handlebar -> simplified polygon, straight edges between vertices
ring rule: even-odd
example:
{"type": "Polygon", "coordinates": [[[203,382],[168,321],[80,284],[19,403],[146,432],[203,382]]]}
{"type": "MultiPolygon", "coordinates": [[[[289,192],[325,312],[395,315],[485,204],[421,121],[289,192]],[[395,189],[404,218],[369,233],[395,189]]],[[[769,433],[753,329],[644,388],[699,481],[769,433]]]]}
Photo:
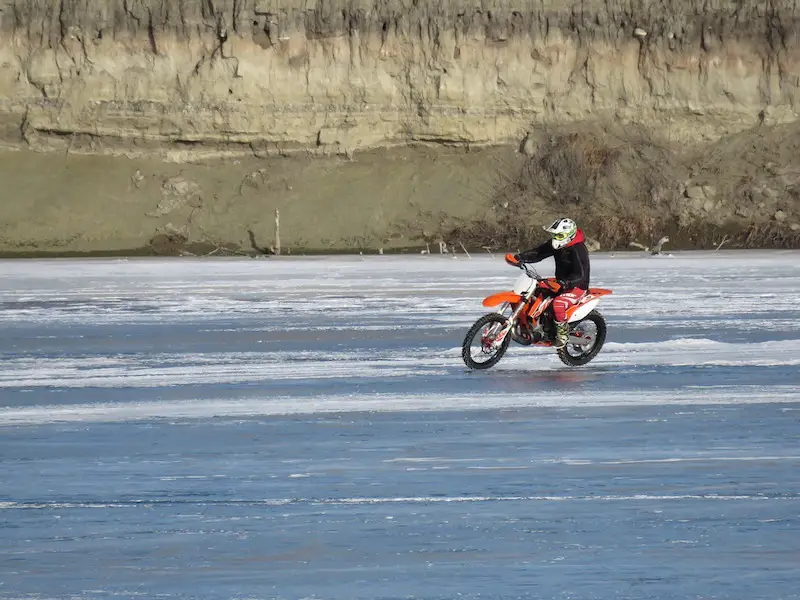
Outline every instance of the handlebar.
{"type": "Polygon", "coordinates": [[[527,276],[537,281],[542,281],[544,278],[540,276],[534,267],[530,263],[520,262],[513,266],[515,266],[524,271],[527,276]]]}
{"type": "Polygon", "coordinates": [[[513,255],[511,253],[507,253],[505,257],[506,262],[510,265],[517,267],[524,271],[528,277],[537,281],[541,281],[545,278],[542,278],[531,264],[520,261],[513,255]]]}
{"type": "Polygon", "coordinates": [[[537,281],[540,281],[544,279],[538,273],[529,263],[519,262],[519,268],[525,272],[527,276],[537,281]]]}

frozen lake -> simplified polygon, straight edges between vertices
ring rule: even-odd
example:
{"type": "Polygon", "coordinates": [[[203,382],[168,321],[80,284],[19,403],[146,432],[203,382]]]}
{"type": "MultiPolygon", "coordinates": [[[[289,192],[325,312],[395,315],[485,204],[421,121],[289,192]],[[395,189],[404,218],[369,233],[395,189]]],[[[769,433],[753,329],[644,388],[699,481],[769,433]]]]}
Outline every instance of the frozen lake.
{"type": "MultiPolygon", "coordinates": [[[[779,252],[676,253],[670,257],[593,254],[592,283],[615,291],[599,305],[609,324],[608,340],[600,355],[586,367],[566,368],[551,350],[512,345],[506,357],[490,371],[469,372],[460,360],[460,344],[469,325],[486,312],[480,299],[510,286],[517,273],[498,256],[236,259],[0,260],[0,598],[107,598],[116,597],[225,599],[675,598],[800,599],[800,251],[779,252]]],[[[543,274],[552,274],[552,261],[542,263],[543,274]]]]}

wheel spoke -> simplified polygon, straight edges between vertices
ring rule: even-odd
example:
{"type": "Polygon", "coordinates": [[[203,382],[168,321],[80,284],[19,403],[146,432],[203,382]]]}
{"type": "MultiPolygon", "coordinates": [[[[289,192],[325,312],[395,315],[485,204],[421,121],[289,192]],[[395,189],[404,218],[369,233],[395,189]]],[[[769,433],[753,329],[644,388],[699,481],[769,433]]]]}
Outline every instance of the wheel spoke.
{"type": "Polygon", "coordinates": [[[495,364],[503,355],[507,349],[510,338],[506,335],[499,343],[496,338],[503,330],[507,322],[506,318],[497,314],[489,314],[478,320],[469,331],[462,346],[462,357],[467,367],[480,369],[488,368],[495,364]]]}
{"type": "Polygon", "coordinates": [[[573,331],[573,334],[587,342],[585,345],[579,344],[567,344],[567,350],[572,356],[579,357],[585,354],[589,354],[593,349],[595,345],[597,334],[597,325],[590,320],[580,321],[573,331]]]}
{"type": "Polygon", "coordinates": [[[606,335],[606,326],[605,321],[600,313],[593,310],[585,319],[576,324],[570,334],[574,341],[580,340],[580,343],[569,343],[558,351],[559,358],[566,364],[572,366],[578,366],[586,364],[594,358],[603,346],[606,335]]]}

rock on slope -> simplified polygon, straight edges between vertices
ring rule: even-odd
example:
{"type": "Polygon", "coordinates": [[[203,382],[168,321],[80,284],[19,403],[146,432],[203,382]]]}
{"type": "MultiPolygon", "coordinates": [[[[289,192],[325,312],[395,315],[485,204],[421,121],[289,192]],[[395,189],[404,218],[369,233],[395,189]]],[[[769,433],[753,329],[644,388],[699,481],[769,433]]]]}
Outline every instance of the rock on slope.
{"type": "Polygon", "coordinates": [[[286,152],[296,148],[334,153],[413,140],[493,144],[519,138],[530,122],[574,121],[606,112],[666,131],[673,140],[711,139],[763,122],[794,118],[799,102],[800,48],[797,42],[798,9],[795,0],[637,0],[534,0],[523,2],[493,0],[0,0],[0,138],[4,143],[102,153],[168,150],[178,160],[196,152],[286,152]]]}

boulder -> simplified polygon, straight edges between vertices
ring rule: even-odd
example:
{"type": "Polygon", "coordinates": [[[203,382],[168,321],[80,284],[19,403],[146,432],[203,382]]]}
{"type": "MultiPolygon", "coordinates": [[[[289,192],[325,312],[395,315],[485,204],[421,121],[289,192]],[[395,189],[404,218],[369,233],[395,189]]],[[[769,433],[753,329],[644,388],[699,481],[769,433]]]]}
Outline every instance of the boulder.
{"type": "Polygon", "coordinates": [[[686,188],[685,195],[689,198],[694,200],[699,199],[705,198],[706,194],[702,186],[691,186],[686,188]]]}
{"type": "Polygon", "coordinates": [[[200,186],[194,182],[186,179],[181,176],[174,176],[164,181],[161,188],[162,195],[162,199],[158,204],[155,211],[151,213],[147,213],[148,216],[157,217],[168,214],[185,206],[191,200],[196,200],[199,196],[200,186]]]}
{"type": "Polygon", "coordinates": [[[183,196],[189,196],[198,192],[200,187],[195,183],[186,179],[181,176],[174,176],[165,181],[162,186],[162,192],[164,195],[183,196]]]}
{"type": "Polygon", "coordinates": [[[524,155],[531,158],[535,155],[536,151],[536,145],[535,141],[529,132],[522,141],[520,147],[519,151],[524,155]]]}

